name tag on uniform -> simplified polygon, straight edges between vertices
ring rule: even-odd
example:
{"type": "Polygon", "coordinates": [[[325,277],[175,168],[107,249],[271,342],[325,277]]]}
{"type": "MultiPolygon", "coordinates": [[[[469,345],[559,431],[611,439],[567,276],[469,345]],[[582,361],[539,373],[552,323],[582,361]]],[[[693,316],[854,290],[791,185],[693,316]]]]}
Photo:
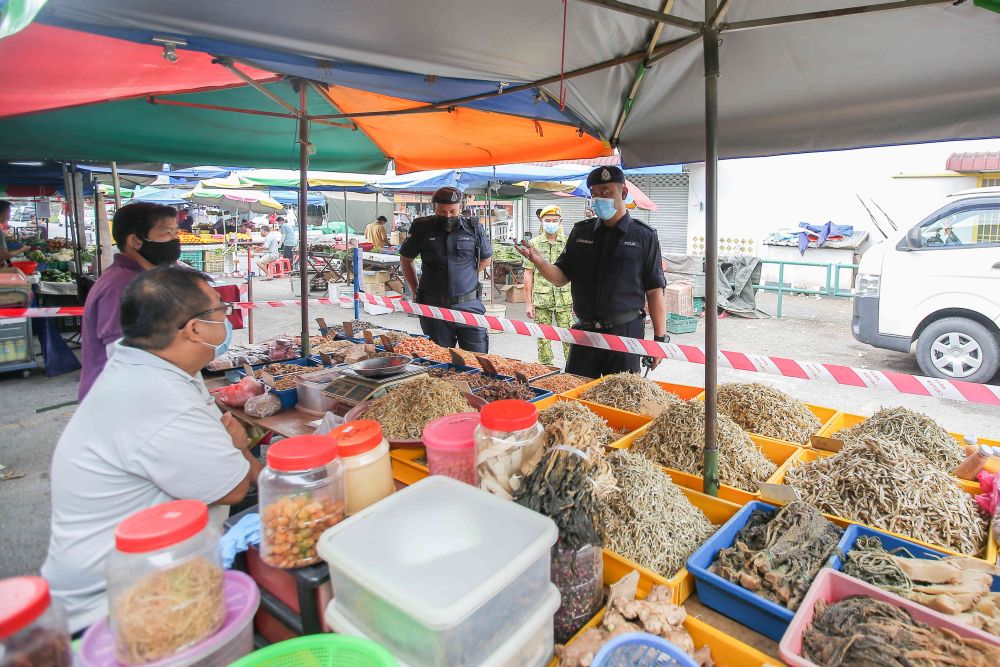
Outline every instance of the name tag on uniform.
{"type": "Polygon", "coordinates": [[[470,241],[474,239],[471,237],[462,237],[457,240],[464,241],[470,241]]]}
{"type": "Polygon", "coordinates": [[[578,238],[576,241],[578,243],[588,244],[592,244],[595,242],[591,239],[578,238]]]}
{"type": "Polygon", "coordinates": [[[431,236],[426,240],[431,241],[436,241],[437,239],[437,237],[435,236],[431,236]]]}
{"type": "Polygon", "coordinates": [[[624,244],[622,245],[629,246],[639,246],[638,242],[631,241],[627,241],[622,243],[624,244]]]}

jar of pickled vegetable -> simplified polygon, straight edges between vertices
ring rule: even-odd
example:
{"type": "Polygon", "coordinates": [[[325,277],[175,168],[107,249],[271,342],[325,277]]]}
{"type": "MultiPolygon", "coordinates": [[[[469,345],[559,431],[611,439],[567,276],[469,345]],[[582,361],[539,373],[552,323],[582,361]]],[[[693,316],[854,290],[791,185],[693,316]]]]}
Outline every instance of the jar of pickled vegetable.
{"type": "Polygon", "coordinates": [[[336,443],[331,437],[311,435],[285,439],[271,446],[267,453],[267,465],[260,475],[258,485],[261,520],[261,559],[275,567],[290,569],[314,564],[320,560],[316,547],[320,537],[326,529],[342,520],[345,515],[345,488],[343,463],[339,457],[336,443]]]}
{"type": "Polygon", "coordinates": [[[115,641],[115,658],[122,664],[139,665],[164,659],[186,650],[212,636],[224,623],[226,610],[223,588],[223,572],[219,549],[220,531],[210,523],[207,504],[194,500],[176,500],[151,507],[131,515],[116,527],[115,546],[106,563],[111,630],[115,641]]]}
{"type": "Polygon", "coordinates": [[[70,637],[66,614],[59,604],[51,599],[48,583],[42,577],[24,576],[0,580],[0,665],[22,667],[71,667],[73,662],[70,637]]]}
{"type": "Polygon", "coordinates": [[[518,400],[500,400],[488,404],[480,411],[480,424],[475,428],[476,466],[480,488],[506,499],[512,499],[525,477],[538,463],[543,453],[543,426],[538,420],[538,411],[534,403],[518,400]]]}

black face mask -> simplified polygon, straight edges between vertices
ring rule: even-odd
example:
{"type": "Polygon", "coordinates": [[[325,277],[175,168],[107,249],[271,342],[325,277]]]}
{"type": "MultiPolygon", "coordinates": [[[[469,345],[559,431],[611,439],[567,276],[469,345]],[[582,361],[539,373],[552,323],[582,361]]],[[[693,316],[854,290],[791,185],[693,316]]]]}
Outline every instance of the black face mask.
{"type": "Polygon", "coordinates": [[[450,232],[456,227],[459,222],[460,218],[459,216],[447,216],[439,215],[435,217],[437,217],[438,222],[442,225],[450,232]]]}
{"type": "Polygon", "coordinates": [[[173,264],[179,259],[181,251],[180,239],[172,239],[174,240],[160,242],[156,241],[144,240],[142,246],[138,249],[138,253],[145,259],[154,265],[168,265],[173,264]]]}

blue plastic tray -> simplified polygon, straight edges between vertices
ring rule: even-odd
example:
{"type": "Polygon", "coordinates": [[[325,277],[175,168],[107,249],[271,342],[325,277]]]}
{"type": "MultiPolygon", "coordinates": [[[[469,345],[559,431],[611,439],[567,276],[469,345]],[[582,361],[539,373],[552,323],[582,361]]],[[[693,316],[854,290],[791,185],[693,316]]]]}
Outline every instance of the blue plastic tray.
{"type": "MultiPolygon", "coordinates": [[[[273,363],[278,363],[302,366],[315,366],[321,369],[325,367],[319,357],[300,358],[282,361],[273,363]]],[[[237,375],[241,378],[246,376],[246,372],[241,368],[233,369],[237,375]]],[[[270,362],[265,364],[252,365],[252,369],[255,371],[259,370],[272,363],[270,362]]],[[[280,375],[275,377],[282,377],[280,375]]]]}
{"type": "Polygon", "coordinates": [[[694,576],[697,593],[702,604],[738,622],[775,641],[779,642],[794,616],[794,612],[784,607],[751,592],[709,571],[709,567],[716,561],[720,550],[733,546],[737,534],[746,524],[754,510],[759,509],[771,512],[777,511],[779,507],[759,501],[752,501],[741,509],[715,532],[707,541],[688,558],[686,565],[689,572],[694,576]]]}
{"type": "MultiPolygon", "coordinates": [[[[886,550],[892,552],[901,548],[906,550],[910,556],[923,559],[942,559],[952,555],[926,547],[898,537],[893,536],[872,528],[856,525],[851,525],[846,530],[838,545],[835,553],[827,565],[840,572],[844,563],[842,556],[850,552],[859,538],[865,536],[877,536],[886,550]]],[[[1000,592],[1000,576],[994,576],[990,591],[995,592],[1000,592]]],[[[905,556],[906,554],[901,553],[897,555],[905,556]]]]}

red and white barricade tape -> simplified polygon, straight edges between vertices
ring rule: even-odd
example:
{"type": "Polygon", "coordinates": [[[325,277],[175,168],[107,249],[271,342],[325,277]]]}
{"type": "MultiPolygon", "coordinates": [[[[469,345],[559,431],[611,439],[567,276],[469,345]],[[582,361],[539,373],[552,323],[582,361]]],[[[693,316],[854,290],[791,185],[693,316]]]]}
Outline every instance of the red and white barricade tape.
{"type": "MultiPolygon", "coordinates": [[[[955,380],[949,380],[823,363],[803,362],[785,358],[726,351],[719,351],[718,363],[720,367],[871,389],[990,405],[1000,406],[1000,387],[955,380]]],[[[557,327],[412,303],[399,297],[390,298],[366,294],[356,294],[357,300],[402,312],[525,336],[693,363],[705,364],[705,353],[703,348],[557,327]]],[[[79,316],[84,312],[82,307],[57,308],[0,308],[0,318],[79,316]]],[[[302,304],[300,300],[241,302],[235,305],[243,309],[294,307],[302,304]]],[[[338,305],[342,302],[353,302],[351,298],[343,297],[337,301],[326,298],[309,299],[309,305],[338,305]]]]}

